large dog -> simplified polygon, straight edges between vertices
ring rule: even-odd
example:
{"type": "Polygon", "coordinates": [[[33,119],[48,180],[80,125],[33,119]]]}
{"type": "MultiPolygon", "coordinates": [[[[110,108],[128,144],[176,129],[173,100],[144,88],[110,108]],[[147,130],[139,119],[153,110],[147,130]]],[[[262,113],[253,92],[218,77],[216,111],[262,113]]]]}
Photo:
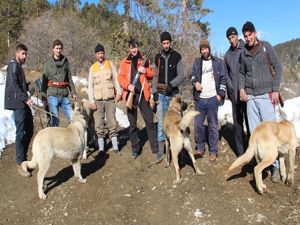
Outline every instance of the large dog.
{"type": "Polygon", "coordinates": [[[65,159],[70,160],[73,166],[74,174],[78,179],[82,183],[86,183],[86,179],[83,179],[81,173],[81,159],[86,146],[85,139],[85,132],[86,122],[82,114],[75,108],[72,114],[71,121],[68,127],[64,128],[58,127],[49,127],[42,130],[38,132],[34,139],[32,147],[32,151],[33,155],[31,161],[26,161],[22,163],[22,167],[24,171],[28,171],[28,169],[34,169],[38,165],[39,170],[37,176],[38,194],[41,199],[46,199],[47,197],[43,190],[44,178],[50,166],[51,161],[54,156],[65,159]]]}
{"type": "Polygon", "coordinates": [[[295,129],[292,123],[285,120],[279,122],[273,121],[266,121],[259,124],[254,130],[249,140],[249,144],[248,148],[244,154],[236,159],[229,168],[228,172],[229,172],[236,168],[249,162],[255,156],[256,160],[258,164],[254,169],[254,173],[256,184],[257,190],[261,195],[266,187],[262,180],[262,172],[265,168],[269,166],[279,157],[280,167],[280,173],[283,181],[290,185],[294,185],[294,170],[295,158],[297,143],[297,139],[295,129]],[[288,154],[289,158],[289,170],[287,178],[286,176],[286,171],[284,159],[284,154],[288,154]]]}
{"type": "Polygon", "coordinates": [[[190,139],[189,135],[189,131],[187,131],[189,125],[194,118],[194,117],[200,113],[194,110],[188,110],[182,117],[182,102],[180,97],[174,97],[170,102],[168,110],[165,115],[164,120],[164,131],[167,139],[166,144],[166,166],[169,167],[170,163],[170,148],[171,150],[172,158],[176,174],[176,178],[175,183],[179,183],[181,181],[180,170],[178,162],[178,155],[184,147],[188,152],[189,156],[191,157],[196,174],[202,174],[197,165],[194,157],[190,139]]]}

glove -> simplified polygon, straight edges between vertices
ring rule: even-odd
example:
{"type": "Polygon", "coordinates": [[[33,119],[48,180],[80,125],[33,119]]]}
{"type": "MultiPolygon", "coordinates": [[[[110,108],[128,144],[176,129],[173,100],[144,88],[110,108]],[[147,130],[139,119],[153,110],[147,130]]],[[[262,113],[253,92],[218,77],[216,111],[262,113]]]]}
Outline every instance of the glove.
{"type": "Polygon", "coordinates": [[[166,94],[167,96],[171,96],[173,93],[173,88],[171,84],[168,84],[166,88],[166,94]]]}
{"type": "Polygon", "coordinates": [[[153,98],[154,102],[157,102],[158,100],[158,92],[154,92],[153,94],[153,98]]]}

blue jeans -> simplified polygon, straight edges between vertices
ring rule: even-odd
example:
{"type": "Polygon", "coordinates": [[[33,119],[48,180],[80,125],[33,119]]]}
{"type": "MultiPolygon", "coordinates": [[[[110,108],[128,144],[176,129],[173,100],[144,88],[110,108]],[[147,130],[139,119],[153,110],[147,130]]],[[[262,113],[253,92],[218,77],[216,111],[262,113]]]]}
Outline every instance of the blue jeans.
{"type": "Polygon", "coordinates": [[[172,98],[171,96],[167,96],[162,94],[159,94],[158,101],[159,99],[159,103],[157,106],[157,110],[156,114],[158,118],[157,133],[157,140],[158,142],[165,141],[165,135],[163,130],[163,126],[164,118],[169,106],[169,104],[172,98]]]}
{"type": "Polygon", "coordinates": [[[62,97],[52,96],[48,96],[48,103],[50,108],[50,112],[56,116],[52,116],[52,126],[54,127],[58,127],[59,125],[59,107],[61,107],[63,112],[66,117],[68,122],[69,122],[71,118],[71,114],[72,110],[70,102],[68,98],[69,97],[62,97]]]}
{"type": "MultiPolygon", "coordinates": [[[[266,94],[254,96],[252,95],[248,95],[247,108],[247,112],[249,125],[250,133],[252,133],[255,128],[260,122],[265,121],[276,121],[276,118],[275,109],[272,103],[268,93],[266,94]]],[[[276,168],[279,168],[279,163],[277,159],[273,164],[276,168]]]]}
{"type": "Polygon", "coordinates": [[[15,142],[16,150],[16,162],[19,166],[22,162],[27,160],[27,155],[28,149],[31,139],[33,135],[33,118],[31,113],[31,109],[27,106],[23,109],[18,109],[13,111],[14,120],[16,128],[16,138],[15,142]]]}
{"type": "Polygon", "coordinates": [[[209,149],[210,153],[218,155],[218,150],[217,146],[219,138],[218,123],[218,111],[219,103],[216,96],[209,98],[200,98],[200,100],[199,101],[195,101],[195,109],[201,113],[195,117],[195,136],[196,150],[204,152],[204,149],[206,141],[206,134],[204,125],[204,121],[207,116],[208,128],[208,141],[209,149]]]}

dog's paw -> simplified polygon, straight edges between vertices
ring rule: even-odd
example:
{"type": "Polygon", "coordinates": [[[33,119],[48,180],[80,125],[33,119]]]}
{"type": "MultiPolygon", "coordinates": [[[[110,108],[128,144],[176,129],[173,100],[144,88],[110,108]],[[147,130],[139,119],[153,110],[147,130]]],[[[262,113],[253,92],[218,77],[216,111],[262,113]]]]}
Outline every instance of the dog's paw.
{"type": "Polygon", "coordinates": [[[40,193],[39,196],[39,198],[43,200],[47,199],[47,195],[44,193],[40,193]]]}
{"type": "Polygon", "coordinates": [[[84,179],[82,178],[77,180],[82,183],[87,183],[87,179],[84,179]]]}
{"type": "Polygon", "coordinates": [[[292,178],[288,177],[286,181],[286,185],[291,186],[295,185],[294,184],[294,180],[292,178]]]}
{"type": "Polygon", "coordinates": [[[196,171],[196,175],[205,175],[205,172],[203,172],[198,169],[196,171]]]}
{"type": "Polygon", "coordinates": [[[173,181],[174,184],[178,184],[181,183],[182,179],[180,178],[173,181]]]}

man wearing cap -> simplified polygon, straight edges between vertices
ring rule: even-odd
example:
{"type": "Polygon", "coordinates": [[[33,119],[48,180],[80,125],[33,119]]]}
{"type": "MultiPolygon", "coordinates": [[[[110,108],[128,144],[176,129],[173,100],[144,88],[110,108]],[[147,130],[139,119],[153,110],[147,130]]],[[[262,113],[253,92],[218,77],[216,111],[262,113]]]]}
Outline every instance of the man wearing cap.
{"type": "Polygon", "coordinates": [[[245,43],[242,39],[238,39],[238,33],[235,27],[229,27],[226,32],[226,36],[230,44],[229,48],[225,54],[224,60],[225,66],[226,78],[227,90],[228,96],[232,104],[232,109],[234,129],[235,144],[236,146],[235,150],[235,154],[238,156],[242,155],[247,147],[246,144],[246,136],[243,129],[245,121],[247,129],[248,136],[249,134],[248,124],[246,110],[246,103],[241,101],[239,97],[239,84],[240,56],[243,50],[245,43]]]}
{"type": "Polygon", "coordinates": [[[195,59],[192,66],[192,71],[190,77],[190,79],[193,85],[193,95],[195,102],[195,109],[201,113],[195,118],[195,138],[196,148],[195,157],[204,157],[206,138],[204,123],[205,118],[207,117],[208,127],[208,132],[209,160],[215,162],[218,154],[218,146],[217,146],[219,138],[218,123],[218,107],[224,103],[224,100],[226,88],[226,80],[224,67],[222,61],[218,58],[211,55],[211,49],[208,40],[204,39],[200,42],[199,48],[201,56],[195,59]]]}
{"type": "MultiPolygon", "coordinates": [[[[251,134],[255,128],[261,121],[276,120],[276,115],[274,105],[278,103],[279,99],[279,88],[281,80],[281,65],[278,57],[274,49],[269,42],[259,40],[254,26],[252,22],[247,21],[243,26],[242,30],[245,41],[246,42],[245,47],[241,54],[241,62],[239,82],[240,98],[241,101],[247,102],[247,113],[250,131],[251,134]]],[[[279,171],[279,164],[277,159],[272,170],[272,182],[279,182],[280,178],[279,171]]]]}
{"type": "Polygon", "coordinates": [[[179,94],[178,86],[183,82],[184,76],[184,71],[181,54],[171,48],[171,44],[172,40],[171,36],[169,32],[163,32],[160,37],[162,47],[162,51],[157,54],[155,58],[155,62],[154,73],[152,83],[152,87],[153,99],[157,104],[157,115],[158,119],[157,132],[157,138],[159,146],[159,153],[164,155],[164,150],[165,136],[163,130],[163,124],[165,113],[168,111],[169,103],[172,97],[179,94]]]}
{"type": "Polygon", "coordinates": [[[97,61],[91,66],[89,71],[88,88],[89,101],[90,101],[92,110],[96,110],[93,114],[95,122],[95,127],[97,134],[98,138],[99,152],[105,151],[104,141],[105,135],[105,130],[104,121],[106,116],[106,121],[109,132],[109,136],[111,140],[112,144],[113,150],[116,154],[119,154],[118,142],[117,137],[117,124],[115,116],[116,108],[115,103],[120,100],[122,91],[117,79],[118,74],[114,65],[110,60],[105,59],[105,53],[104,46],[98,43],[95,48],[95,56],[97,61]]]}
{"type": "Polygon", "coordinates": [[[50,111],[53,114],[52,119],[52,127],[59,127],[59,108],[60,106],[67,119],[67,121],[70,121],[71,117],[72,108],[68,97],[69,91],[74,101],[77,100],[74,83],[73,84],[71,72],[68,59],[62,54],[63,47],[63,43],[58,39],[53,42],[53,52],[52,56],[47,59],[44,65],[42,79],[42,88],[43,96],[46,97],[46,92],[50,111]]]}

